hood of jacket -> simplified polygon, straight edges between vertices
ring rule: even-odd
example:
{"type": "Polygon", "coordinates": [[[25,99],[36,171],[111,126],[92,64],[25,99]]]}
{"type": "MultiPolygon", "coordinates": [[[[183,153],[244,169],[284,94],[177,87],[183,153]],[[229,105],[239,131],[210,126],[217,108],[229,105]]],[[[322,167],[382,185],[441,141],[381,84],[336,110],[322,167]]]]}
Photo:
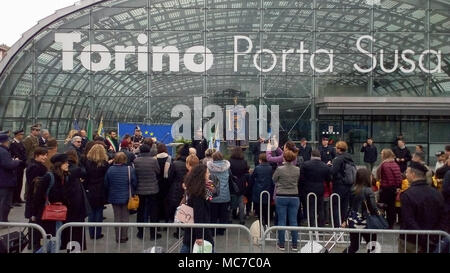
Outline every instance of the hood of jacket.
{"type": "Polygon", "coordinates": [[[215,172],[222,172],[227,171],[230,167],[230,162],[226,160],[222,160],[220,161],[211,161],[207,162],[207,166],[210,171],[215,172]]]}
{"type": "Polygon", "coordinates": [[[353,162],[353,160],[350,154],[346,152],[342,153],[341,155],[345,161],[352,162],[353,162]]]}

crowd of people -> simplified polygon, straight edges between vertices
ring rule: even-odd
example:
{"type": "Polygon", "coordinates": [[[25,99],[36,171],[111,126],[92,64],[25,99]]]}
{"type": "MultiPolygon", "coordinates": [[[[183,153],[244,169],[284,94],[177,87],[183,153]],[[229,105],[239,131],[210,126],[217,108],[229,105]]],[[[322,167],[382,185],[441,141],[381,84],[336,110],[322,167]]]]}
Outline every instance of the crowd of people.
{"type": "MultiPolygon", "coordinates": [[[[406,148],[404,139],[398,139],[394,149],[381,149],[381,164],[376,165],[379,154],[371,137],[361,147],[366,167],[356,168],[345,141],[339,141],[332,147],[324,136],[318,149],[313,149],[303,138],[299,146],[289,140],[280,147],[252,148],[255,168],[250,168],[241,147],[234,147],[228,161],[220,151],[209,149],[205,139],[179,146],[174,157],[170,156],[166,145],[151,138],[144,138],[138,126],[133,136],[127,135],[120,141],[115,131],[111,130],[105,138],[96,135],[90,142],[85,130],[70,132],[64,144],[64,153],[58,153],[57,141],[35,124],[26,138],[23,130],[13,131],[14,139],[10,139],[9,132],[0,132],[0,222],[7,222],[10,209],[25,203],[25,218],[42,226],[48,234],[54,235],[59,226],[66,222],[102,222],[105,205],[111,204],[114,214],[114,222],[130,222],[128,204],[131,198],[139,197],[136,219],[138,223],[174,222],[180,205],[193,208],[193,222],[229,224],[233,218],[245,225],[253,203],[256,215],[265,227],[269,222],[267,211],[277,226],[297,226],[302,224],[323,227],[330,223],[328,213],[330,193],[336,193],[341,198],[332,200],[331,226],[336,227],[367,228],[367,216],[384,212],[390,229],[397,223],[405,230],[443,230],[449,233],[450,197],[450,145],[437,154],[438,161],[434,169],[426,166],[423,148],[418,146],[413,154],[406,148]],[[66,221],[47,221],[42,219],[44,207],[48,204],[61,203],[67,207],[66,221]],[[25,174],[25,201],[20,198],[25,174]],[[268,191],[271,195],[260,200],[262,191],[268,191]],[[306,197],[311,193],[315,194],[317,203],[311,198],[306,197]],[[261,216],[259,210],[260,204],[264,210],[261,216]]],[[[185,229],[183,234],[173,233],[178,238],[184,235],[182,252],[190,252],[194,244],[202,244],[204,239],[214,244],[214,236],[224,235],[224,229],[218,229],[214,234],[209,229],[185,229]]],[[[86,247],[82,228],[74,228],[62,235],[62,247],[71,239],[86,247]]],[[[126,228],[116,228],[116,243],[127,243],[129,234],[126,228]]],[[[404,238],[405,245],[426,249],[422,239],[404,238]]],[[[351,244],[345,252],[358,251],[360,236],[351,234],[351,244]]],[[[103,238],[102,229],[90,227],[89,232],[90,239],[97,240],[103,238]]],[[[285,251],[285,231],[279,230],[277,248],[285,251]]],[[[292,250],[297,251],[298,232],[291,231],[292,250]]],[[[150,229],[150,240],[156,240],[161,237],[157,229],[150,229]]],[[[32,243],[35,250],[40,248],[40,236],[36,234],[32,243]]],[[[137,238],[142,239],[145,235],[142,228],[138,228],[137,238]]],[[[265,143],[261,138],[258,144],[265,143]]]]}

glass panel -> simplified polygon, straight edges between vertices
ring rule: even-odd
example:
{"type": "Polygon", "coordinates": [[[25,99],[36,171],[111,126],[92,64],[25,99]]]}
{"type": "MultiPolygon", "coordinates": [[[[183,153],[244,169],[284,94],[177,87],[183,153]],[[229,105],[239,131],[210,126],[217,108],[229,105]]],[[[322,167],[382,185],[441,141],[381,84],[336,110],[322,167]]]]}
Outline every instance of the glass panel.
{"type": "Polygon", "coordinates": [[[394,144],[396,139],[400,132],[400,122],[398,121],[374,121],[373,124],[373,133],[372,133],[375,142],[386,142],[394,144]]]}
{"type": "Polygon", "coordinates": [[[428,122],[426,121],[412,121],[410,122],[402,121],[401,128],[404,137],[407,143],[410,142],[414,142],[421,143],[428,142],[428,122]]]}
{"type": "Polygon", "coordinates": [[[430,142],[435,143],[450,143],[450,120],[446,120],[448,121],[431,121],[430,124],[430,142]]]}

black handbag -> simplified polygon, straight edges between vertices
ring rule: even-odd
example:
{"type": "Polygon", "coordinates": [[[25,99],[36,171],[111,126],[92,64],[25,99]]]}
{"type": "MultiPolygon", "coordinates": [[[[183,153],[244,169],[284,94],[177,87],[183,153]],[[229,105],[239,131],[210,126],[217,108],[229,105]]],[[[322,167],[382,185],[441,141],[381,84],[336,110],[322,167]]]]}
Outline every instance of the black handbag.
{"type": "Polygon", "coordinates": [[[233,194],[238,194],[240,193],[240,189],[238,185],[238,178],[232,174],[230,170],[229,171],[229,178],[228,178],[230,193],[233,194]]]}
{"type": "Polygon", "coordinates": [[[388,229],[389,226],[386,220],[383,215],[380,214],[378,210],[375,215],[371,215],[367,205],[367,203],[368,202],[364,201],[367,210],[367,214],[368,213],[366,218],[367,228],[370,229],[388,229]]]}
{"type": "Polygon", "coordinates": [[[29,244],[29,240],[28,235],[25,234],[25,230],[28,228],[25,228],[22,232],[16,231],[0,236],[0,253],[4,254],[5,253],[21,253],[25,247],[29,244]]]}

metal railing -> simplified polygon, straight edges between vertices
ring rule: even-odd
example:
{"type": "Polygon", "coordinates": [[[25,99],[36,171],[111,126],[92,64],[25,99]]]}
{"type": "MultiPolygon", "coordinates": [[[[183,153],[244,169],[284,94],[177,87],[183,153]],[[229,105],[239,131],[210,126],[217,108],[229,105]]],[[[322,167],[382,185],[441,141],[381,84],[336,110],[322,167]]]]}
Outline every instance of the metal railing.
{"type": "Polygon", "coordinates": [[[79,252],[84,251],[96,253],[99,252],[106,253],[123,251],[132,253],[141,252],[150,252],[154,249],[158,248],[164,252],[173,252],[178,250],[182,243],[182,230],[191,229],[191,236],[190,241],[196,241],[192,239],[193,229],[202,229],[202,238],[206,240],[205,235],[208,231],[214,237],[214,252],[242,252],[244,253],[253,252],[253,245],[250,231],[246,226],[234,224],[194,224],[172,223],[66,223],[57,230],[56,237],[56,250],[60,249],[64,231],[69,233],[64,236],[68,239],[67,252],[79,252]],[[74,230],[81,227],[82,239],[88,227],[94,228],[95,232],[97,228],[106,228],[106,235],[100,240],[93,239],[88,243],[83,240],[74,241],[74,230]],[[126,230],[129,239],[121,243],[110,239],[115,237],[122,238],[121,233],[126,230]],[[142,238],[137,238],[134,232],[138,228],[142,228],[142,238]],[[147,235],[157,238],[158,232],[165,233],[160,239],[150,239],[147,235]],[[118,233],[113,234],[109,231],[113,228],[118,228],[118,233]],[[179,235],[175,239],[170,232],[177,231],[179,235]],[[164,231],[158,231],[158,229],[167,229],[164,231]],[[223,235],[219,234],[223,231],[223,235]]]}
{"type": "Polygon", "coordinates": [[[39,249],[45,253],[47,252],[48,236],[43,228],[39,225],[31,223],[0,222],[0,253],[16,253],[29,252],[33,252],[37,251],[41,241],[43,246],[39,249]],[[27,250],[24,249],[28,246],[27,250]]]}
{"type": "MultiPolygon", "coordinates": [[[[443,231],[405,230],[386,230],[364,229],[334,228],[321,228],[282,226],[273,226],[265,231],[262,240],[261,252],[266,253],[268,244],[273,242],[266,237],[270,233],[278,230],[293,231],[297,231],[299,236],[297,248],[303,253],[324,252],[347,252],[351,253],[361,251],[361,239],[364,239],[366,246],[366,252],[373,253],[381,252],[390,253],[421,253],[448,252],[448,245],[450,241],[450,235],[443,231]],[[338,241],[333,238],[340,237],[344,234],[350,234],[350,242],[338,241]],[[322,240],[315,240],[310,235],[312,231],[318,233],[322,240]],[[310,238],[305,242],[302,238],[310,238]]],[[[286,240],[288,252],[292,252],[289,240],[286,240]]]]}

